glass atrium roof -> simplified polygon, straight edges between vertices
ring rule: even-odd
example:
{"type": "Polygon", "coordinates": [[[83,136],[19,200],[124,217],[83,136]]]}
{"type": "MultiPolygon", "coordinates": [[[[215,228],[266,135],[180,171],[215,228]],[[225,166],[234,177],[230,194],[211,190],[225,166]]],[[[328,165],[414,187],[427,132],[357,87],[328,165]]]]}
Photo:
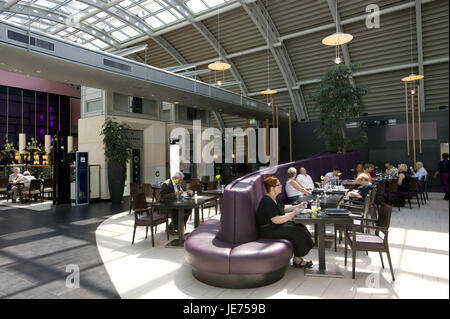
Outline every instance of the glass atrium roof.
{"type": "Polygon", "coordinates": [[[79,0],[0,0],[0,20],[4,20],[39,30],[77,43],[92,49],[106,50],[110,48],[117,48],[131,40],[147,35],[152,35],[169,27],[186,21],[186,13],[194,17],[208,13],[236,2],[236,0],[79,0]]]}

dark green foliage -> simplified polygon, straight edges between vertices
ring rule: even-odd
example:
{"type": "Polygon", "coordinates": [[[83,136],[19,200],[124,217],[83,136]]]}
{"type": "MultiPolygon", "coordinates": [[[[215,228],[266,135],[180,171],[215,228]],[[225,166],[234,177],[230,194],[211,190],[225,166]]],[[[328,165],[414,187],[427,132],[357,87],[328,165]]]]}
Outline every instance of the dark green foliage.
{"type": "Polygon", "coordinates": [[[341,64],[330,67],[322,77],[318,92],[313,95],[313,99],[320,109],[320,120],[321,124],[318,133],[321,137],[327,137],[326,145],[328,149],[335,151],[339,153],[343,153],[359,144],[367,142],[367,135],[362,131],[359,136],[355,138],[347,137],[345,133],[345,122],[360,116],[365,107],[362,100],[364,95],[368,93],[368,87],[361,85],[352,85],[352,74],[361,68],[359,64],[352,64],[348,66],[341,64]]]}
{"type": "Polygon", "coordinates": [[[101,135],[104,135],[103,141],[105,148],[105,156],[108,161],[118,162],[119,163],[126,164],[131,156],[131,145],[126,139],[126,132],[130,127],[126,124],[116,122],[110,118],[107,118],[102,127],[101,135]]]}

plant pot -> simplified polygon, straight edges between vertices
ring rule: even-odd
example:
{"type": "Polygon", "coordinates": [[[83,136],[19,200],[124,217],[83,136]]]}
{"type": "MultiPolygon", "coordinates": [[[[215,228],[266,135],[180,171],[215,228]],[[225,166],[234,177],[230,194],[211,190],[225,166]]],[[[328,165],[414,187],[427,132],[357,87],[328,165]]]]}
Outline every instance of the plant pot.
{"type": "Polygon", "coordinates": [[[126,164],[116,162],[108,161],[108,183],[110,196],[112,204],[120,204],[122,201],[125,184],[126,174],[126,164]]]}

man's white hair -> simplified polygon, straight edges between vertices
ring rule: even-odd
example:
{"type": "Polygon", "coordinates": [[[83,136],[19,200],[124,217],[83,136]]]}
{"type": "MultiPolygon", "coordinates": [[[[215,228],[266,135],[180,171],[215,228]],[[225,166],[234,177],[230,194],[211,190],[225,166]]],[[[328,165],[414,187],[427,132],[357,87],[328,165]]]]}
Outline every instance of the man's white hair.
{"type": "Polygon", "coordinates": [[[421,167],[423,167],[423,163],[419,161],[418,161],[415,163],[421,167]]]}
{"type": "Polygon", "coordinates": [[[18,167],[14,167],[13,170],[13,172],[17,169],[20,174],[20,168],[18,167]]]}
{"type": "Polygon", "coordinates": [[[183,177],[184,179],[184,174],[181,172],[177,172],[175,173],[174,173],[173,177],[183,177]]]}

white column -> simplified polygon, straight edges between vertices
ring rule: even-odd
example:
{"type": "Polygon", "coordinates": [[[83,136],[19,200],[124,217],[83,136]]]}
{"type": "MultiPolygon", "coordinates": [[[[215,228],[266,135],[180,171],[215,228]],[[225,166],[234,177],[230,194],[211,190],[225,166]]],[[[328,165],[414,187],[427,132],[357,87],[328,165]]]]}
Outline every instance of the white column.
{"type": "Polygon", "coordinates": [[[45,135],[45,152],[48,154],[50,154],[51,140],[51,135],[45,135]]]}
{"type": "Polygon", "coordinates": [[[72,151],[73,147],[73,136],[67,136],[67,153],[70,153],[72,151]]]}
{"type": "Polygon", "coordinates": [[[19,153],[21,154],[25,154],[26,142],[26,134],[24,133],[20,133],[19,136],[19,153]]]}

